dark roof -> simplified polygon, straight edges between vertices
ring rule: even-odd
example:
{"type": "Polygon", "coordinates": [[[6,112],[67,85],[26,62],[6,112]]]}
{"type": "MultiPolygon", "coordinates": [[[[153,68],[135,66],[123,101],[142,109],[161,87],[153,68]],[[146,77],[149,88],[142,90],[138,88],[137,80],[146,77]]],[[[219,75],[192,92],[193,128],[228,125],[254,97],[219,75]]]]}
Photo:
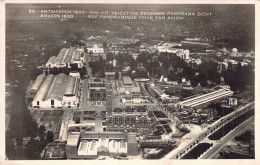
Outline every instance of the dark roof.
{"type": "Polygon", "coordinates": [[[122,112],[124,111],[120,108],[116,108],[112,111],[115,112],[122,112]]]}

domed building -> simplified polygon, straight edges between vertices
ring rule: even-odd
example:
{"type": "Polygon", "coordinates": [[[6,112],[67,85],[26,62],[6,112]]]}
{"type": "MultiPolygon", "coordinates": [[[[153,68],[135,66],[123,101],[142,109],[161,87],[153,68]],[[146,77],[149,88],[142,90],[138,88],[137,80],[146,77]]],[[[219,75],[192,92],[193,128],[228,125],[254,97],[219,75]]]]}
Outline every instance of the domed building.
{"type": "Polygon", "coordinates": [[[238,49],[237,48],[233,48],[232,51],[232,53],[236,53],[234,54],[238,53],[238,49]]]}

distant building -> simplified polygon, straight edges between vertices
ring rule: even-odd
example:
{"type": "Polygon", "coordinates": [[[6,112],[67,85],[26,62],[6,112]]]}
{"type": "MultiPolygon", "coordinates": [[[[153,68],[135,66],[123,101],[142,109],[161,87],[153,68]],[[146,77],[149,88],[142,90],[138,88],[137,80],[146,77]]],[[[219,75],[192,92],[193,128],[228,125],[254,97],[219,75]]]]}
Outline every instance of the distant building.
{"type": "Polygon", "coordinates": [[[104,51],[103,44],[101,43],[86,43],[86,47],[88,51],[88,52],[92,52],[94,54],[100,54],[104,53],[104,51]]]}
{"type": "Polygon", "coordinates": [[[228,89],[226,90],[230,89],[230,86],[228,85],[221,85],[220,84],[219,89],[228,89]]]}
{"type": "Polygon", "coordinates": [[[179,102],[179,97],[173,96],[169,97],[171,96],[167,96],[163,97],[160,97],[159,99],[163,105],[166,105],[170,103],[175,103],[179,102]]]}
{"type": "Polygon", "coordinates": [[[180,57],[180,58],[185,60],[189,60],[189,50],[185,49],[185,50],[182,49],[178,49],[180,50],[176,52],[177,54],[176,55],[180,57]]]}
{"type": "Polygon", "coordinates": [[[191,58],[191,56],[187,62],[191,63],[189,64],[193,64],[200,65],[202,62],[203,61],[199,58],[194,59],[196,58],[191,58]]]}
{"type": "Polygon", "coordinates": [[[179,48],[176,48],[176,46],[179,47],[182,45],[179,43],[169,42],[165,42],[167,43],[159,43],[157,46],[157,51],[160,53],[164,52],[173,53],[177,53],[179,50],[179,48]]]}
{"type": "Polygon", "coordinates": [[[192,90],[195,89],[191,86],[193,85],[184,84],[182,85],[182,89],[188,90],[192,90]]]}
{"type": "Polygon", "coordinates": [[[136,60],[140,54],[141,53],[135,52],[133,52],[132,55],[132,57],[136,60]]]}
{"type": "Polygon", "coordinates": [[[116,74],[116,72],[105,72],[105,76],[106,78],[110,78],[114,79],[116,74]]]}
{"type": "Polygon", "coordinates": [[[182,46],[183,45],[196,46],[203,47],[207,47],[212,46],[210,44],[206,42],[192,41],[181,41],[182,46]]]}
{"type": "Polygon", "coordinates": [[[57,57],[55,56],[50,57],[46,64],[46,67],[49,68],[70,68],[74,65],[78,67],[78,68],[82,68],[84,66],[85,60],[85,52],[80,49],[74,48],[76,47],[72,47],[68,49],[64,48],[62,48],[57,57]]]}
{"type": "Polygon", "coordinates": [[[241,66],[248,66],[248,63],[246,62],[241,62],[241,66]]]}
{"type": "Polygon", "coordinates": [[[122,81],[117,81],[116,84],[117,89],[118,93],[123,94],[138,93],[140,93],[140,87],[138,83],[134,81],[132,81],[130,77],[122,77],[122,81]]]}
{"type": "Polygon", "coordinates": [[[239,63],[237,61],[230,59],[224,59],[224,62],[234,65],[237,65],[239,63]]]}
{"type": "Polygon", "coordinates": [[[218,67],[217,68],[219,72],[220,72],[228,68],[228,63],[224,62],[218,62],[218,67]]]}
{"type": "Polygon", "coordinates": [[[86,43],[86,47],[88,51],[89,57],[88,61],[90,62],[94,62],[99,61],[100,57],[103,59],[106,59],[106,53],[104,51],[103,45],[102,43],[90,42],[91,43],[86,43]]]}
{"type": "Polygon", "coordinates": [[[237,105],[238,100],[236,99],[238,98],[230,97],[228,99],[228,105],[234,106],[237,105]]]}
{"type": "Polygon", "coordinates": [[[138,40],[140,39],[130,38],[123,38],[118,37],[110,39],[108,43],[113,46],[114,44],[114,46],[117,45],[117,47],[121,47],[125,45],[134,44],[140,41],[138,40]]]}

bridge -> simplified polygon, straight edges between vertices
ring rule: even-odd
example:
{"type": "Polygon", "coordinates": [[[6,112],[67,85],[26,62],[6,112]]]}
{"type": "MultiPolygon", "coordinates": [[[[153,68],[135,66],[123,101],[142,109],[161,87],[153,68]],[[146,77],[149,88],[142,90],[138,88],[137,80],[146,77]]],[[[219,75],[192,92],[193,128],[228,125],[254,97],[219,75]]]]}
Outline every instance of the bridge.
{"type": "Polygon", "coordinates": [[[141,147],[158,147],[167,146],[171,144],[172,145],[176,143],[176,141],[172,139],[155,139],[153,140],[140,140],[139,143],[141,147]]]}
{"type": "Polygon", "coordinates": [[[177,148],[165,156],[163,159],[180,159],[186,154],[193,150],[201,142],[205,141],[210,142],[212,146],[210,147],[215,147],[213,146],[217,145],[216,141],[210,141],[207,137],[211,135],[218,130],[231,121],[244,114],[247,112],[254,110],[254,102],[252,102],[242,107],[223,117],[213,123],[202,132],[193,140],[182,147],[178,149],[179,148],[177,148]]]}
{"type": "Polygon", "coordinates": [[[254,116],[251,117],[247,120],[242,123],[233,130],[230,132],[217,143],[213,145],[213,146],[209,148],[207,152],[203,153],[199,158],[200,159],[209,159],[216,158],[216,157],[221,149],[224,147],[225,147],[226,143],[231,139],[235,137],[238,133],[244,130],[244,128],[251,124],[254,120],[254,116]]]}

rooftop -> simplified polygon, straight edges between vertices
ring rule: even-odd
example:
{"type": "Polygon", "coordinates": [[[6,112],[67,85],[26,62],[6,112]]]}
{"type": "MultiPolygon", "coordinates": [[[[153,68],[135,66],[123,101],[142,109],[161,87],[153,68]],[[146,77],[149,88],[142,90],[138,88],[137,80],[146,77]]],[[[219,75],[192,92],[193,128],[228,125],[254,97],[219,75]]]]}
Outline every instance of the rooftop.
{"type": "Polygon", "coordinates": [[[63,92],[65,85],[67,81],[67,76],[63,73],[61,73],[54,77],[56,78],[54,79],[47,96],[46,95],[46,100],[51,99],[62,100],[63,92]]]}
{"type": "Polygon", "coordinates": [[[50,87],[53,80],[55,76],[51,74],[49,74],[45,79],[38,92],[37,93],[36,98],[35,96],[34,100],[45,100],[45,98],[50,87]]]}
{"type": "Polygon", "coordinates": [[[30,90],[38,90],[39,89],[41,84],[46,76],[45,74],[42,74],[38,76],[34,82],[30,90]]]}
{"type": "Polygon", "coordinates": [[[79,138],[79,134],[69,134],[68,137],[67,141],[67,145],[73,146],[77,146],[77,145],[79,138]]]}
{"type": "Polygon", "coordinates": [[[123,83],[125,85],[132,85],[133,83],[130,77],[122,77],[123,83]]]}

